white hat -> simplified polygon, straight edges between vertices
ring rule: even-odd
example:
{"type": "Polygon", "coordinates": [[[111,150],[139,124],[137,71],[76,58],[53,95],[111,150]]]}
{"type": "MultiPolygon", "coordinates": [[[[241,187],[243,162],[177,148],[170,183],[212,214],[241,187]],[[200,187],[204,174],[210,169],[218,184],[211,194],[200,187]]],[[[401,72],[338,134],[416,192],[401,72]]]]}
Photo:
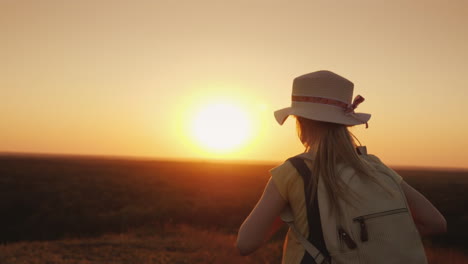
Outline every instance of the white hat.
{"type": "Polygon", "coordinates": [[[359,95],[352,101],[354,83],[332,72],[323,70],[303,75],[295,78],[293,82],[291,107],[281,109],[274,112],[275,118],[281,126],[290,114],[314,120],[349,125],[367,124],[368,121],[372,115],[365,113],[355,113],[354,110],[360,103],[364,101],[363,97],[359,95]]]}

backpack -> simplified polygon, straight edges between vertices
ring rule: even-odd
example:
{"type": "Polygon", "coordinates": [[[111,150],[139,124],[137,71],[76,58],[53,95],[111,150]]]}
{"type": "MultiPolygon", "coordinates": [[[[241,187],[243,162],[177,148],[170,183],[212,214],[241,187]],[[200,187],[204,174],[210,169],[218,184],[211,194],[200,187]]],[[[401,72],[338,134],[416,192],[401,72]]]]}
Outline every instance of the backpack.
{"type": "MultiPolygon", "coordinates": [[[[319,177],[317,190],[314,199],[315,208],[307,208],[308,223],[310,232],[308,239],[301,235],[297,230],[294,224],[294,219],[289,208],[282,212],[281,217],[289,226],[306,249],[306,253],[301,264],[308,263],[327,264],[325,263],[340,264],[428,264],[422,242],[411,215],[404,192],[397,180],[399,176],[392,170],[385,165],[375,155],[367,155],[365,147],[358,147],[358,154],[375,169],[376,178],[385,189],[371,181],[361,180],[350,166],[339,165],[337,172],[351,190],[359,195],[359,199],[352,207],[340,200],[342,211],[342,219],[338,220],[332,216],[331,208],[323,181],[319,177]],[[321,232],[311,232],[318,224],[321,232]],[[324,241],[326,248],[320,247],[320,241],[324,241]],[[319,233],[324,235],[317,239],[319,233]],[[311,220],[315,217],[316,221],[311,220]]],[[[309,156],[305,155],[299,155],[288,159],[303,178],[307,205],[311,196],[307,192],[306,183],[314,176],[304,161],[309,156]]]]}

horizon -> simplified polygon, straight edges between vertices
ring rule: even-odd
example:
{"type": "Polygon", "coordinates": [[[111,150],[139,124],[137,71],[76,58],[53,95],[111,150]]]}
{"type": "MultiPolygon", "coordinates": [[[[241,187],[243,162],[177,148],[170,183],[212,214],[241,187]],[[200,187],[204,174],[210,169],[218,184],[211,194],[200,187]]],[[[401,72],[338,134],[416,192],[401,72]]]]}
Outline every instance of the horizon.
{"type": "MultiPolygon", "coordinates": [[[[195,163],[230,164],[247,165],[270,166],[277,166],[286,160],[254,160],[230,159],[188,158],[172,158],[162,157],[117,155],[95,154],[85,154],[63,153],[48,153],[16,152],[0,151],[0,157],[22,157],[26,158],[30,157],[45,158],[60,158],[81,159],[113,160],[132,161],[143,161],[166,162],[195,163]]],[[[390,168],[398,170],[419,170],[438,171],[461,172],[468,172],[468,167],[448,167],[426,166],[404,165],[387,164],[390,168]]]]}

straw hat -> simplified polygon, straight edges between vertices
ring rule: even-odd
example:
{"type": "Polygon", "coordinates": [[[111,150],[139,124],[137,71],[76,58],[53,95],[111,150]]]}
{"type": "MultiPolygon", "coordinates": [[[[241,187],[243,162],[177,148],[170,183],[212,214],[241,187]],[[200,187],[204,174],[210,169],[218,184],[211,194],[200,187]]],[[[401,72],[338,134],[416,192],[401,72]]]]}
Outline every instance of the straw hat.
{"type": "Polygon", "coordinates": [[[349,125],[366,124],[372,115],[365,113],[355,113],[354,109],[365,100],[361,95],[357,95],[352,102],[354,84],[350,81],[341,76],[329,71],[322,70],[300,76],[294,79],[292,91],[292,102],[290,107],[281,109],[274,112],[275,118],[281,126],[290,114],[314,120],[349,125]]]}

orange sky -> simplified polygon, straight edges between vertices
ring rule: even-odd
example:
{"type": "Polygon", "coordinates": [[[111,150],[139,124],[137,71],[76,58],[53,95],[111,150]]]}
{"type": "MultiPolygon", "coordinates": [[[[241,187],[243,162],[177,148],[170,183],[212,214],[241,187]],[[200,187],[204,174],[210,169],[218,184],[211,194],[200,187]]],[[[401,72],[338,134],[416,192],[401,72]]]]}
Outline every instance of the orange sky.
{"type": "Polygon", "coordinates": [[[0,151],[124,155],[164,158],[218,158],[248,160],[280,161],[303,150],[295,136],[294,123],[289,119],[283,127],[277,126],[272,111],[289,105],[292,79],[301,74],[323,69],[331,70],[355,82],[355,91],[367,99],[357,110],[373,114],[367,130],[362,126],[352,129],[364,145],[391,165],[451,167],[468,167],[468,111],[465,107],[468,101],[468,1],[438,1],[310,1],[239,0],[235,1],[204,0],[198,1],[119,1],[115,0],[77,1],[28,1],[6,0],[0,2],[0,140],[0,151]],[[206,104],[222,100],[231,101],[249,113],[253,124],[251,140],[233,153],[215,155],[198,147],[187,127],[194,111],[206,104]]]}

